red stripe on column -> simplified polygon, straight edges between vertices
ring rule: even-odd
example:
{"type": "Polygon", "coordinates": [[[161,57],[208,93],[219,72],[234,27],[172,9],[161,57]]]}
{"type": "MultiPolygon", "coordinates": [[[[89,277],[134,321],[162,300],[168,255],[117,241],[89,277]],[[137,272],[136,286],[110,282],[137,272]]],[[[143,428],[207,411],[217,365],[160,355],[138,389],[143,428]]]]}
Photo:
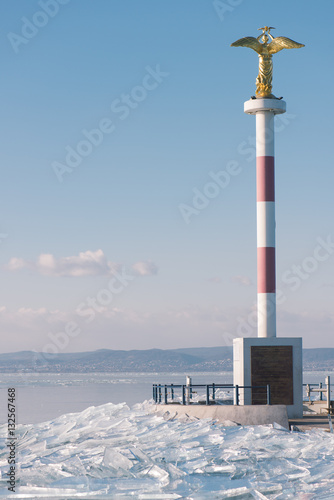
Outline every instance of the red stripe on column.
{"type": "Polygon", "coordinates": [[[257,250],[257,273],[258,293],[275,293],[276,289],[275,284],[275,247],[259,247],[257,250]]]}
{"type": "Polygon", "coordinates": [[[274,170],[274,156],[258,156],[256,160],[257,168],[257,201],[275,201],[275,193],[274,170]]]}

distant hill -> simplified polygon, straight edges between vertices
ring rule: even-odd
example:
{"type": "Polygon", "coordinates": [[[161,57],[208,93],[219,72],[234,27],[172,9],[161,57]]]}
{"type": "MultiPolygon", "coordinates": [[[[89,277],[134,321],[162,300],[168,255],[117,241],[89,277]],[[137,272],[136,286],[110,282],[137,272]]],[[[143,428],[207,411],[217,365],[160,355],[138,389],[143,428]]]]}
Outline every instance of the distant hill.
{"type": "MultiPolygon", "coordinates": [[[[70,372],[74,373],[91,372],[164,372],[187,371],[197,372],[202,371],[231,371],[233,367],[233,358],[232,347],[204,347],[202,348],[190,348],[163,350],[159,349],[141,350],[110,350],[106,349],[89,352],[73,353],[46,354],[29,351],[24,351],[13,353],[0,354],[0,372],[5,373],[21,371],[26,372],[56,372],[63,373],[70,372]]],[[[334,366],[334,348],[320,348],[316,349],[303,349],[303,369],[309,371],[332,371],[334,366]]]]}
{"type": "Polygon", "coordinates": [[[23,351],[14,353],[0,354],[0,372],[28,371],[47,372],[88,372],[92,371],[105,372],[160,372],[181,371],[190,369],[194,371],[228,371],[232,369],[232,347],[218,347],[216,348],[191,348],[164,350],[159,349],[143,350],[109,350],[105,349],[90,352],[74,353],[44,354],[31,351],[23,351]]]}
{"type": "Polygon", "coordinates": [[[303,349],[303,364],[304,370],[315,371],[319,370],[320,371],[334,371],[334,348],[315,348],[313,349],[303,349]]]}

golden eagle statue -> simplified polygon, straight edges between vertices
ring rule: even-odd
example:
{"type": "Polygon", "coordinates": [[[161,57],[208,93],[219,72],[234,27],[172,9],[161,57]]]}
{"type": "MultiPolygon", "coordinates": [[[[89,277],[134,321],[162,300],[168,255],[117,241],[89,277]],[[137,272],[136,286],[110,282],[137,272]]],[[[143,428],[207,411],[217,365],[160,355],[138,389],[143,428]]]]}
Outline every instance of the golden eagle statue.
{"type": "Polygon", "coordinates": [[[285,48],[287,49],[304,47],[304,44],[296,42],[286,37],[278,37],[274,38],[270,33],[270,30],[275,28],[266,26],[258,30],[262,30],[262,34],[257,38],[251,37],[243,37],[230,45],[234,47],[249,47],[258,53],[259,57],[259,73],[256,82],[256,97],[264,98],[276,98],[272,93],[272,79],[273,69],[272,54],[274,54],[285,48]],[[270,37],[270,43],[268,43],[270,37]]]}

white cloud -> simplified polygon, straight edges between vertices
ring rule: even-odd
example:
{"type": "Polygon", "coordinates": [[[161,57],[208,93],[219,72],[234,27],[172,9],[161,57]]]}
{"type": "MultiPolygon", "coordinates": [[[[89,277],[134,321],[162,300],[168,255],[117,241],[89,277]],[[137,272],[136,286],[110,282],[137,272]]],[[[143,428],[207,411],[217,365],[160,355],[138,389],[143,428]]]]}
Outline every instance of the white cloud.
{"type": "Polygon", "coordinates": [[[232,281],[243,286],[251,286],[252,284],[252,283],[251,279],[247,276],[238,275],[232,277],[232,281]]]}
{"type": "Polygon", "coordinates": [[[318,288],[334,288],[334,283],[324,283],[318,288]]]}
{"type": "Polygon", "coordinates": [[[49,314],[49,311],[45,308],[41,308],[37,309],[27,308],[22,307],[18,309],[17,312],[19,316],[27,318],[28,317],[38,317],[45,316],[49,314]]]}
{"type": "MultiPolygon", "coordinates": [[[[241,323],[243,336],[256,336],[256,326],[253,321],[252,310],[240,308],[233,310],[226,310],[222,307],[200,307],[195,305],[184,308],[171,309],[162,311],[144,311],[121,307],[108,307],[100,308],[93,321],[89,324],[84,317],[80,316],[74,311],[49,310],[42,307],[38,308],[22,307],[15,312],[0,306],[0,329],[4,333],[0,351],[11,352],[22,350],[35,350],[40,352],[52,344],[61,352],[74,352],[101,349],[135,349],[193,347],[223,345],[231,345],[234,338],[241,336],[239,329],[241,323]],[[66,331],[71,331],[78,330],[76,335],[67,335],[66,331]],[[247,333],[242,322],[251,327],[247,333]]],[[[278,313],[278,331],[280,337],[302,336],[304,347],[333,347],[334,314],[329,311],[321,313],[309,312],[291,312],[284,310],[278,313]]]]}
{"type": "MultiPolygon", "coordinates": [[[[33,271],[45,276],[63,276],[72,277],[93,276],[100,275],[105,276],[113,274],[114,271],[120,270],[123,266],[119,264],[108,261],[103,251],[100,249],[95,251],[89,251],[81,252],[76,256],[64,257],[57,259],[51,254],[41,254],[35,262],[14,257],[8,263],[6,268],[11,271],[17,271],[25,268],[33,271]]],[[[141,276],[148,276],[157,274],[158,268],[153,262],[137,262],[131,267],[134,273],[141,276]]]]}
{"type": "Polygon", "coordinates": [[[211,283],[219,284],[223,282],[222,281],[221,278],[217,277],[211,277],[213,278],[209,278],[208,281],[211,283]]]}
{"type": "Polygon", "coordinates": [[[145,261],[139,261],[141,262],[136,262],[132,267],[133,271],[138,275],[143,276],[147,276],[156,275],[158,271],[158,267],[153,262],[149,261],[143,262],[145,261]]]}
{"type": "Polygon", "coordinates": [[[25,267],[27,267],[26,262],[24,259],[13,257],[15,258],[10,259],[10,260],[7,266],[8,269],[13,271],[21,269],[25,267]]]}

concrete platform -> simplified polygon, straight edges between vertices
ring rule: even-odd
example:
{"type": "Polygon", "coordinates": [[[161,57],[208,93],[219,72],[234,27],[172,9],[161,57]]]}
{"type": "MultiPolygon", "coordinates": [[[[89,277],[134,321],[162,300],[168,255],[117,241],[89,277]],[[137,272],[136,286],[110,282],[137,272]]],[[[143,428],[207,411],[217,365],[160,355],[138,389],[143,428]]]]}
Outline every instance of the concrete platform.
{"type": "Polygon", "coordinates": [[[289,423],[287,413],[287,409],[285,405],[256,405],[252,406],[216,405],[196,405],[160,404],[153,407],[155,411],[164,413],[169,412],[170,418],[177,418],[185,415],[195,417],[200,419],[205,418],[210,418],[224,424],[224,422],[231,421],[241,425],[255,425],[272,424],[275,422],[289,430],[289,423]]]}
{"type": "MultiPolygon", "coordinates": [[[[315,400],[317,401],[305,402],[304,400],[303,407],[303,411],[307,410],[315,413],[324,415],[328,415],[328,406],[327,401],[323,401],[315,400]]],[[[330,405],[330,409],[331,415],[333,412],[333,403],[331,400],[330,405]]]]}
{"type": "Polygon", "coordinates": [[[313,415],[305,415],[301,418],[293,419],[289,419],[290,428],[292,425],[297,426],[300,431],[310,430],[317,429],[321,429],[330,432],[330,429],[328,415],[317,414],[313,415]]]}

